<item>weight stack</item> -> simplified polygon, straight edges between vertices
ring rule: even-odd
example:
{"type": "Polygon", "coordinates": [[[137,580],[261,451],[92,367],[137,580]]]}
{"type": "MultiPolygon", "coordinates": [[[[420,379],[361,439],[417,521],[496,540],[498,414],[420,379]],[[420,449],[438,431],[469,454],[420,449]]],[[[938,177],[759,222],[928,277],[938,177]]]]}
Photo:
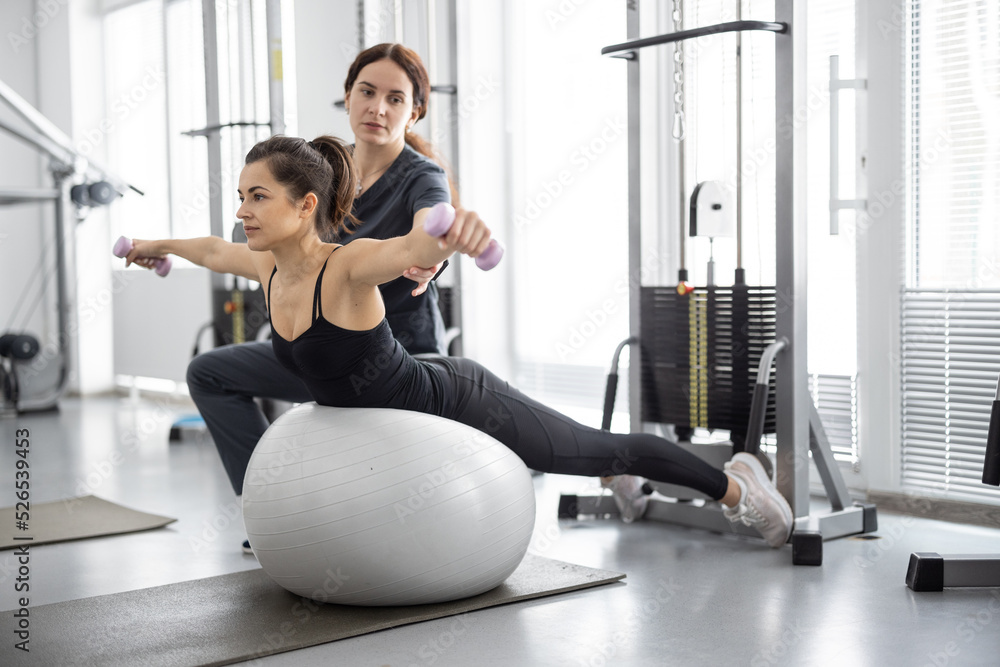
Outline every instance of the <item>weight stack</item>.
{"type": "MultiPolygon", "coordinates": [[[[766,347],[775,340],[776,310],[776,291],[774,287],[736,285],[729,287],[715,286],[697,287],[689,294],[679,295],[675,287],[642,287],[641,292],[640,336],[642,355],[641,379],[642,385],[641,415],[643,421],[670,424],[686,428],[724,429],[732,432],[734,441],[745,436],[760,357],[766,347]]],[[[771,385],[764,424],[764,434],[775,431],[774,376],[772,368],[771,385]]]]}
{"type": "Polygon", "coordinates": [[[263,289],[245,290],[215,288],[213,292],[213,321],[216,347],[236,343],[251,342],[255,340],[261,327],[269,327],[269,322],[263,289]]]}

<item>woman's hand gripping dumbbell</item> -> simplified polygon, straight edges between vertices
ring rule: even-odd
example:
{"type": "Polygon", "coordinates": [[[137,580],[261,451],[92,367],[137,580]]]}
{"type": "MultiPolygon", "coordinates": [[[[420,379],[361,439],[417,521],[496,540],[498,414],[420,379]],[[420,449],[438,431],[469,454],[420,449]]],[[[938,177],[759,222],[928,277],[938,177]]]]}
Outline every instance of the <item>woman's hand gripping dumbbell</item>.
{"type": "MultiPolygon", "coordinates": [[[[454,224],[456,216],[455,209],[449,204],[442,202],[435,205],[428,214],[423,227],[425,232],[434,237],[442,237],[448,234],[454,224]]],[[[504,249],[495,239],[491,239],[485,249],[475,259],[477,266],[484,271],[492,269],[498,264],[504,253],[504,249]]]]}
{"type": "MultiPolygon", "coordinates": [[[[172,266],[172,260],[168,257],[157,257],[155,258],[141,258],[144,260],[151,260],[154,269],[157,274],[164,277],[168,274],[172,266]]],[[[133,241],[123,236],[118,239],[113,248],[113,254],[120,258],[125,258],[133,248],[133,241]]],[[[136,262],[141,264],[144,262],[136,262]]]]}

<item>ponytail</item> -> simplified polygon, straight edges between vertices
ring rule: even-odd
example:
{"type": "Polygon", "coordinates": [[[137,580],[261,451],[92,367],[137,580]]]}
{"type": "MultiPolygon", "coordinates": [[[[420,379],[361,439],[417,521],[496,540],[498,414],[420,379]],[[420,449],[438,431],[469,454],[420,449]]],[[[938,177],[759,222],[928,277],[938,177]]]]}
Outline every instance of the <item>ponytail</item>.
{"type": "Polygon", "coordinates": [[[333,169],[334,176],[330,190],[331,209],[329,218],[330,228],[326,230],[318,229],[322,238],[328,235],[338,238],[344,233],[352,233],[359,222],[352,212],[354,201],[357,195],[359,180],[351,149],[338,138],[328,135],[323,135],[308,143],[323,156],[333,169]]]}

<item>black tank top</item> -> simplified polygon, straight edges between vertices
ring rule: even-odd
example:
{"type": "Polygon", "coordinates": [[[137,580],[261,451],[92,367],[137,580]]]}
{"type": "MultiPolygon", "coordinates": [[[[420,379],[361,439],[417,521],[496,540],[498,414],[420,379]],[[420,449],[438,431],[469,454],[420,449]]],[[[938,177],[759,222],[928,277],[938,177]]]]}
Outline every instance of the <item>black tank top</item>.
{"type": "MultiPolygon", "coordinates": [[[[323,318],[321,303],[321,286],[326,266],[335,249],[322,267],[315,285],[311,327],[292,341],[285,340],[276,331],[271,321],[272,347],[279,362],[303,380],[316,402],[322,405],[342,407],[386,407],[412,410],[441,415],[444,409],[441,381],[435,369],[411,357],[395,339],[386,318],[371,330],[359,331],[344,329],[323,318]]],[[[270,313],[270,287],[277,270],[276,266],[269,279],[267,305],[270,313]]]]}

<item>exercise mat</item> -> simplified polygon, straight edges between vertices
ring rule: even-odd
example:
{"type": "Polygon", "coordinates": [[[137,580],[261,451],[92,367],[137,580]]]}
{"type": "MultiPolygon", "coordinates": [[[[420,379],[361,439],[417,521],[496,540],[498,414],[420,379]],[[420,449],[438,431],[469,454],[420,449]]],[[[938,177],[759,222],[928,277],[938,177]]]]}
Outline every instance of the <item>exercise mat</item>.
{"type": "Polygon", "coordinates": [[[589,568],[528,554],[514,573],[499,587],[474,597],[452,602],[404,607],[358,607],[320,604],[294,595],[279,587],[260,569],[156,587],[41,606],[31,609],[31,652],[3,659],[6,665],[194,666],[225,665],[409,624],[475,611],[481,609],[601,585],[623,579],[624,574],[589,568]]]}
{"type": "MultiPolygon", "coordinates": [[[[27,529],[20,535],[12,535],[13,531],[5,531],[0,537],[0,550],[13,548],[26,545],[33,546],[44,544],[147,530],[162,527],[177,520],[176,519],[138,511],[89,495],[81,497],[44,503],[31,503],[27,529]],[[17,540],[13,538],[31,536],[31,541],[17,540]]],[[[0,517],[9,518],[8,525],[15,526],[15,507],[0,508],[0,517]]],[[[17,508],[18,513],[24,508],[17,508]]]]}

